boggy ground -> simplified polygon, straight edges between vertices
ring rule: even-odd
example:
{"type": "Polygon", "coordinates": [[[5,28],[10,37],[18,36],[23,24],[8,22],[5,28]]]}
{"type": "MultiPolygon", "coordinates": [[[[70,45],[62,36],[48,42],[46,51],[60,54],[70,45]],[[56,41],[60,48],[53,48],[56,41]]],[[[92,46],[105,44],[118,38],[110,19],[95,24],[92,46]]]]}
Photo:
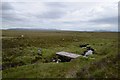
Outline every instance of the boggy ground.
{"type": "Polygon", "coordinates": [[[118,76],[118,33],[110,32],[82,32],[62,31],[23,31],[17,30],[19,31],[9,30],[3,30],[2,33],[2,54],[3,74],[3,78],[117,78],[118,76]],[[71,52],[74,53],[78,54],[82,54],[85,49],[78,46],[81,44],[86,44],[86,43],[91,45],[91,47],[95,49],[95,54],[92,55],[87,58],[81,57],[75,59],[70,62],[63,62],[59,63],[51,62],[52,57],[54,57],[56,52],[63,51],[71,52]],[[38,49],[42,47],[42,56],[38,56],[38,49]],[[25,35],[22,38],[21,35],[25,35]],[[96,59],[91,59],[91,58],[95,58],[96,59]]]}

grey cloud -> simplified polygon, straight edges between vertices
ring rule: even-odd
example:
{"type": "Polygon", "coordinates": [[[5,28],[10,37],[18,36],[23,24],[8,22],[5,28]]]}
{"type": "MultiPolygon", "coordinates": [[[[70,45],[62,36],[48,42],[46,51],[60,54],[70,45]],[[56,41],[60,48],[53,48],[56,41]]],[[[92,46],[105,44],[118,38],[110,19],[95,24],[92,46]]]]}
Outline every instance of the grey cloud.
{"type": "MultiPolygon", "coordinates": [[[[90,7],[88,6],[89,2],[87,5],[85,5],[82,3],[77,3],[79,4],[73,3],[63,3],[53,2],[49,2],[41,3],[44,5],[41,7],[40,8],[41,4],[31,3],[30,4],[34,4],[38,6],[38,9],[37,7],[33,8],[28,8],[30,7],[26,5],[28,4],[29,4],[29,2],[27,4],[25,3],[15,4],[11,2],[7,3],[3,3],[2,8],[3,10],[2,15],[4,27],[8,26],[9,27],[34,27],[38,28],[42,27],[53,28],[51,27],[56,28],[57,25],[57,28],[61,29],[82,30],[80,29],[84,30],[101,29],[102,29],[101,25],[103,25],[107,23],[114,26],[117,22],[117,17],[110,17],[102,16],[105,18],[98,18],[101,16],[96,17],[96,19],[93,19],[89,21],[87,21],[89,19],[83,19],[84,21],[79,21],[82,20],[81,18],[87,17],[91,17],[90,16],[86,14],[81,17],[77,16],[76,14],[71,16],[72,15],[68,15],[73,13],[69,13],[72,12],[76,11],[80,9],[81,9],[82,12],[81,13],[89,13],[86,10],[89,10],[85,6],[90,7]],[[43,10],[41,10],[39,9],[43,8],[43,10]],[[77,19],[74,18],[79,18],[77,19]],[[75,22],[74,19],[76,20],[75,22]],[[71,19],[72,17],[73,19],[71,19]],[[82,4],[84,5],[81,5],[82,4]],[[37,10],[34,10],[35,9],[37,10]],[[85,12],[84,11],[85,9],[85,12]],[[54,20],[51,20],[52,19],[54,20]]],[[[105,14],[109,14],[107,11],[105,14]]],[[[108,29],[106,28],[104,28],[104,29],[108,29]]],[[[90,14],[92,15],[91,12],[90,14]]],[[[95,15],[97,15],[96,13],[95,15]]],[[[111,16],[113,16],[112,14],[111,16]]],[[[110,29],[112,29],[111,27],[110,29]]],[[[109,26],[108,28],[109,29],[109,26]]]]}
{"type": "Polygon", "coordinates": [[[37,15],[36,17],[44,19],[44,18],[47,19],[55,19],[63,17],[66,13],[65,9],[65,5],[63,3],[53,2],[48,2],[50,3],[46,3],[46,6],[50,7],[47,9],[49,10],[40,15],[37,15]]]}
{"type": "Polygon", "coordinates": [[[5,21],[20,21],[24,19],[22,19],[17,17],[15,13],[14,15],[14,12],[12,13],[8,11],[3,11],[2,14],[2,20],[5,21]]]}
{"type": "Polygon", "coordinates": [[[93,20],[88,21],[91,22],[98,23],[102,23],[105,24],[103,23],[113,24],[117,24],[118,20],[118,17],[116,16],[114,17],[102,18],[95,19],[93,20]]]}
{"type": "Polygon", "coordinates": [[[60,7],[58,8],[63,8],[67,6],[62,2],[48,2],[50,3],[46,3],[46,5],[52,7],[57,8],[60,7]]]}
{"type": "Polygon", "coordinates": [[[10,10],[14,8],[7,2],[2,2],[2,7],[1,5],[2,8],[0,9],[5,10],[10,10]]]}
{"type": "Polygon", "coordinates": [[[18,20],[16,21],[24,20],[19,18],[18,19],[15,15],[9,14],[2,14],[2,18],[4,22],[5,20],[8,21],[15,21],[18,20]]]}
{"type": "Polygon", "coordinates": [[[18,20],[16,21],[24,20],[19,18],[15,15],[18,15],[13,11],[15,11],[11,4],[7,2],[3,2],[2,5],[2,21],[15,21],[18,20]]]}
{"type": "Polygon", "coordinates": [[[72,24],[85,23],[91,23],[104,24],[117,24],[118,22],[118,17],[116,16],[112,17],[109,17],[105,18],[107,17],[103,18],[98,18],[93,20],[85,21],[68,21],[62,23],[68,24],[72,24]]]}
{"type": "Polygon", "coordinates": [[[75,24],[86,23],[88,21],[81,21],[77,20],[79,21],[65,21],[61,23],[68,24],[75,24]]]}
{"type": "Polygon", "coordinates": [[[57,10],[53,11],[55,10],[51,10],[51,11],[46,12],[41,15],[37,15],[36,17],[44,19],[55,19],[63,17],[65,13],[61,11],[57,10]]]}

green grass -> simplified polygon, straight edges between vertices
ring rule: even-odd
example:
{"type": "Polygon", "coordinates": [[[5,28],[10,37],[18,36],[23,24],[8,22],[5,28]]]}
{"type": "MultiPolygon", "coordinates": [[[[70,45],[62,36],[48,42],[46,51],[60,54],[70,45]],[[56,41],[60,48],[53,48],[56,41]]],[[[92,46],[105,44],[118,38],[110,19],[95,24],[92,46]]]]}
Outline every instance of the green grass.
{"type": "Polygon", "coordinates": [[[4,30],[2,36],[6,38],[2,38],[2,42],[3,46],[2,45],[3,67],[5,68],[3,71],[3,78],[46,78],[44,77],[51,78],[101,78],[99,77],[106,78],[117,78],[118,76],[118,71],[117,73],[118,67],[117,59],[118,43],[118,38],[117,33],[109,32],[102,32],[104,33],[96,32],[80,32],[60,31],[40,31],[42,32],[36,31],[20,31],[4,30]],[[95,54],[88,57],[89,58],[80,57],[77,59],[75,59],[70,62],[62,62],[58,64],[56,63],[51,62],[52,57],[55,56],[55,53],[61,51],[65,51],[74,53],[78,54],[82,54],[85,49],[80,48],[79,46],[80,44],[84,44],[87,43],[91,45],[91,47],[95,49],[95,54]],[[39,56],[37,52],[38,48],[42,48],[42,56],[43,57],[39,56]],[[21,38],[20,35],[24,35],[24,38],[21,38]],[[11,37],[12,38],[7,38],[7,37],[11,37]],[[96,59],[91,59],[91,58],[95,58],[96,59]]]}

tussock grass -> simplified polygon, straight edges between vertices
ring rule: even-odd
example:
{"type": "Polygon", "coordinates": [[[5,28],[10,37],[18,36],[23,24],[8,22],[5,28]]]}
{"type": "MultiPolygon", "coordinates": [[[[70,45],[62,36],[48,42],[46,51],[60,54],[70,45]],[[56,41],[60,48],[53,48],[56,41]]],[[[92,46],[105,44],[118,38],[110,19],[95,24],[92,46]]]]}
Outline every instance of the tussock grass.
{"type": "Polygon", "coordinates": [[[117,65],[118,38],[117,33],[108,32],[104,33],[94,32],[88,32],[90,33],[84,32],[56,31],[50,31],[52,32],[46,31],[40,31],[42,32],[36,31],[17,31],[5,30],[2,35],[6,38],[2,38],[2,42],[3,46],[2,45],[3,67],[3,78],[46,78],[44,77],[51,78],[101,78],[99,77],[108,78],[118,78],[117,74],[118,64],[117,65]],[[71,52],[74,53],[78,54],[82,54],[86,49],[82,48],[79,47],[80,44],[86,44],[86,43],[90,44],[92,48],[96,49],[95,50],[95,54],[88,57],[89,58],[80,57],[71,61],[72,62],[67,62],[56,64],[58,63],[51,62],[52,57],[54,57],[56,52],[63,51],[71,52]],[[38,56],[38,48],[42,48],[42,56],[38,56]],[[24,35],[23,39],[22,37],[21,39],[20,35],[24,35]],[[8,37],[13,37],[11,38],[7,38],[8,37]],[[94,59],[91,58],[96,58],[94,59]]]}

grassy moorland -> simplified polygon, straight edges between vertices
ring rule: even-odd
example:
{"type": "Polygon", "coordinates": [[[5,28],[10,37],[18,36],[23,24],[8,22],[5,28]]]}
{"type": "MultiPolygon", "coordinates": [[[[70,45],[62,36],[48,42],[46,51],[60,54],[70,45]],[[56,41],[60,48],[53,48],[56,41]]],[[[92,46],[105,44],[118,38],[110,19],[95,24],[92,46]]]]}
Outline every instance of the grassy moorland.
{"type": "Polygon", "coordinates": [[[23,31],[3,30],[2,33],[2,53],[3,75],[2,73],[3,78],[118,78],[118,33],[110,32],[82,32],[62,31],[23,31]],[[54,57],[56,52],[63,51],[71,52],[74,53],[78,54],[82,54],[85,49],[79,47],[80,44],[86,44],[84,43],[90,44],[92,48],[96,49],[95,50],[95,54],[92,55],[87,58],[81,57],[75,59],[70,62],[63,62],[57,63],[51,62],[52,57],[54,57]],[[42,48],[42,57],[38,55],[37,50],[38,52],[38,48],[42,48]],[[21,35],[25,35],[22,38],[21,35]],[[91,59],[91,57],[93,58],[95,59],[91,59]]]}

